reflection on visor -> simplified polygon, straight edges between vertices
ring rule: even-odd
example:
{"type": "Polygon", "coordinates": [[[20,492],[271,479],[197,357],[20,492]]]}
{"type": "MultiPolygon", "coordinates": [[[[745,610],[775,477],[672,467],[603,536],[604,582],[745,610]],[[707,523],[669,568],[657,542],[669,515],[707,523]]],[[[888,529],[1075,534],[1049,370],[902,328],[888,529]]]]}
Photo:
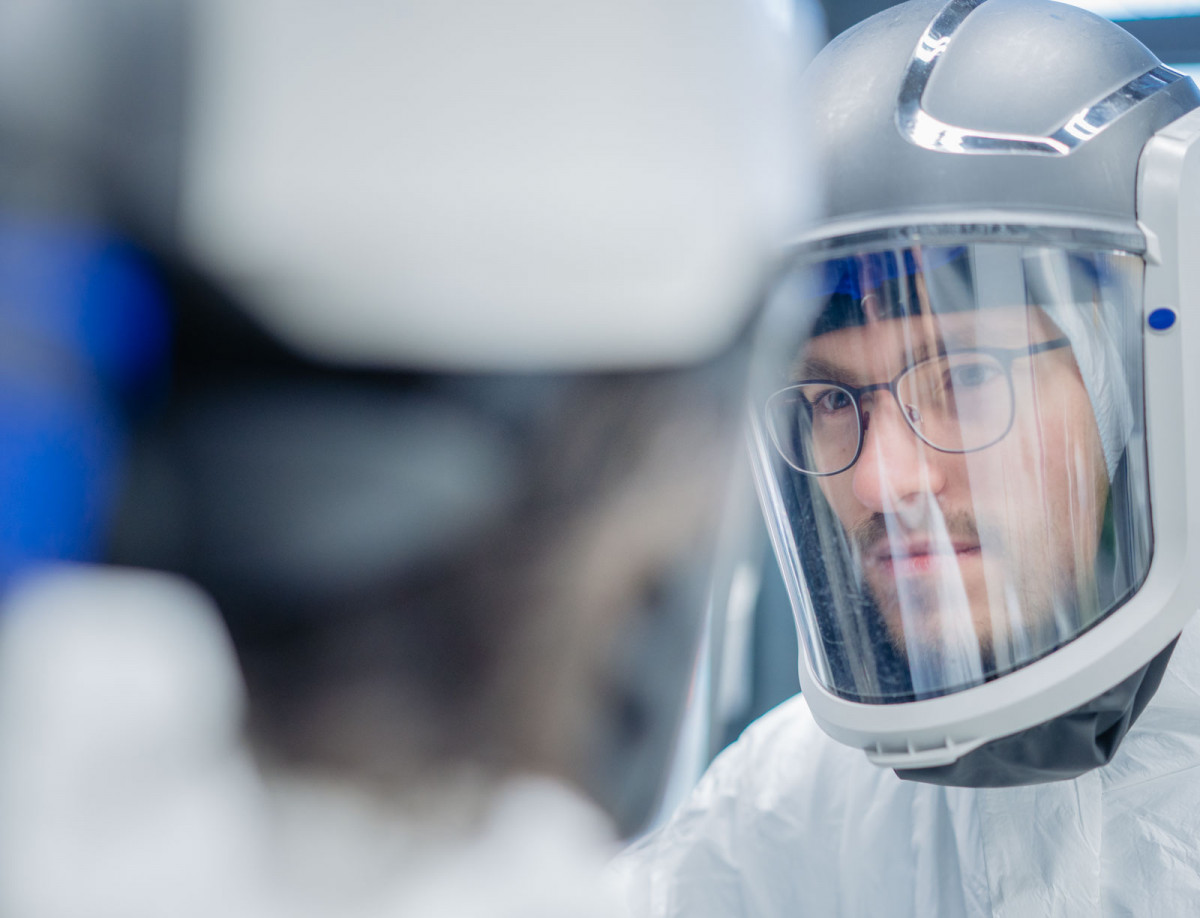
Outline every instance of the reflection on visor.
{"type": "MultiPolygon", "coordinates": [[[[795,354],[787,377],[763,386],[757,401],[758,451],[778,544],[791,547],[790,575],[803,640],[818,678],[831,690],[854,701],[893,702],[946,694],[1017,669],[1073,639],[1122,602],[1144,577],[1149,561],[1148,487],[1141,430],[1140,258],[1120,252],[1085,252],[1007,244],[909,248],[830,260],[816,266],[804,289],[818,300],[813,338],[795,354]]],[[[794,283],[770,308],[797,309],[794,283]]]]}
{"type": "Polygon", "coordinates": [[[816,269],[815,294],[826,297],[839,294],[857,299],[891,281],[904,277],[911,277],[951,262],[966,258],[968,249],[964,246],[954,246],[879,252],[828,260],[816,269]]]}

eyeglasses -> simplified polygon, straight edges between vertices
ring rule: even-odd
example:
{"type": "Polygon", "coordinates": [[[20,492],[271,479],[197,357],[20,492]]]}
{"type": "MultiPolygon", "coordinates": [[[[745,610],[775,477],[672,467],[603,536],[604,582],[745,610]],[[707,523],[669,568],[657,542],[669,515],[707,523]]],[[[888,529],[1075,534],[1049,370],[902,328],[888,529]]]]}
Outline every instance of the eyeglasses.
{"type": "Polygon", "coordinates": [[[817,379],[804,380],[779,390],[766,400],[765,417],[768,433],[777,450],[791,467],[808,475],[831,476],[849,469],[859,458],[871,413],[863,410],[863,396],[877,390],[889,390],[908,425],[921,441],[940,452],[965,453],[983,449],[1001,440],[1010,431],[1014,417],[1014,393],[1010,368],[1015,360],[1069,346],[1069,339],[1059,338],[1023,348],[975,348],[945,352],[904,368],[891,382],[855,387],[838,381],[817,379]]]}

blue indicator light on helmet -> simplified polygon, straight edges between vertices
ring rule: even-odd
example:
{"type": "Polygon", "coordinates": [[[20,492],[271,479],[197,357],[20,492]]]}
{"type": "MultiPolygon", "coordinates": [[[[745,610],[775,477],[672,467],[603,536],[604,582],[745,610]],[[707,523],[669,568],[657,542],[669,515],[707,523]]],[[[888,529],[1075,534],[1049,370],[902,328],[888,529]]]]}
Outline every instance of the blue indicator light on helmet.
{"type": "Polygon", "coordinates": [[[1164,331],[1172,327],[1176,320],[1176,314],[1172,309],[1163,307],[1153,310],[1148,317],[1148,323],[1151,328],[1157,331],[1164,331]]]}

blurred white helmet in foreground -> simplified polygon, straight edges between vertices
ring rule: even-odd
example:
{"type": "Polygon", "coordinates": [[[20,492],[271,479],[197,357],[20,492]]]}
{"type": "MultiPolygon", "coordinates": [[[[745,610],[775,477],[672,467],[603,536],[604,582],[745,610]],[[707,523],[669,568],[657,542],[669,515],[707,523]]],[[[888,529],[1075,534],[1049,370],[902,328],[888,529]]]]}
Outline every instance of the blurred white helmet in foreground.
{"type": "Polygon", "coordinates": [[[565,4],[551,0],[459,3],[451,14],[439,0],[364,5],[352,12],[326,3],[215,0],[198,8],[198,54],[182,212],[184,243],[204,263],[258,303],[274,329],[307,350],[360,363],[397,363],[435,368],[624,368],[687,363],[714,352],[730,340],[746,319],[774,245],[808,213],[811,193],[794,79],[813,43],[811,10],[788,0],[565,4]]]}

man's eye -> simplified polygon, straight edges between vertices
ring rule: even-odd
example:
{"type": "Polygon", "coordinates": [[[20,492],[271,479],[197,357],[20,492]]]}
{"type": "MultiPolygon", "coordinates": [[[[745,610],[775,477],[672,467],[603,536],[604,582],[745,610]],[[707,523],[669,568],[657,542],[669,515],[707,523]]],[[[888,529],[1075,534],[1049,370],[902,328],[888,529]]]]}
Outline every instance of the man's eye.
{"type": "Polygon", "coordinates": [[[990,382],[999,376],[1001,372],[1000,368],[989,360],[963,362],[949,368],[946,373],[946,384],[953,389],[967,389],[980,387],[990,382]]]}
{"type": "Polygon", "coordinates": [[[813,402],[814,411],[824,414],[830,414],[850,409],[853,403],[848,393],[842,389],[830,388],[815,395],[813,402]]]}

